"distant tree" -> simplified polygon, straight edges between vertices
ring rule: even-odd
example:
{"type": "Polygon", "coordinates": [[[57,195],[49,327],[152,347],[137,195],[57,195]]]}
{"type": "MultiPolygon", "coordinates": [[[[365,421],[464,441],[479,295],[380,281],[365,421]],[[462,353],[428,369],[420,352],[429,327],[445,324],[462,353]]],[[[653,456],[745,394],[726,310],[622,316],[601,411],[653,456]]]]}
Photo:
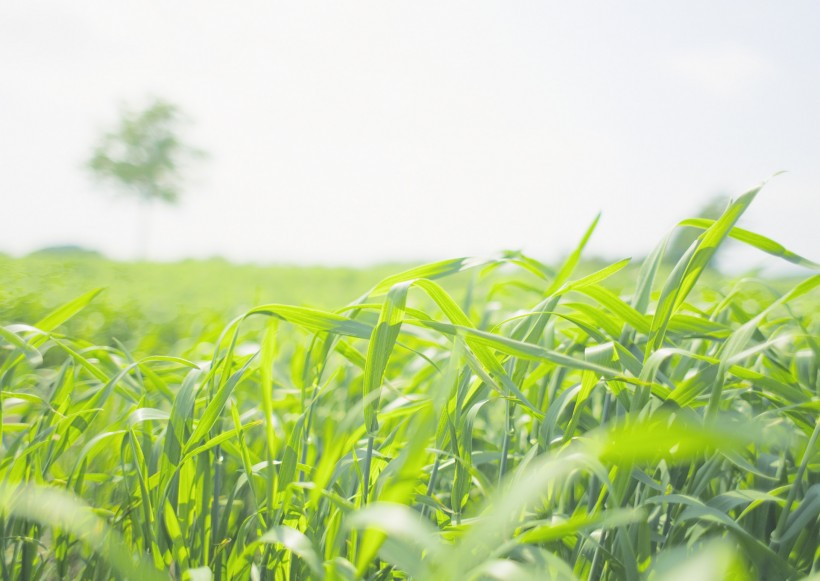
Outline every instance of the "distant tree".
{"type": "MultiPolygon", "coordinates": [[[[667,246],[664,261],[673,265],[677,263],[696,239],[703,231],[695,228],[686,227],[684,228],[677,228],[667,246]]],[[[719,218],[728,205],[729,199],[727,195],[721,194],[712,197],[708,202],[701,207],[694,217],[711,219],[713,220],[719,218]]],[[[717,256],[713,256],[711,264],[715,266],[717,256]]]]}
{"type": "Polygon", "coordinates": [[[86,167],[97,180],[113,185],[123,193],[136,198],[143,207],[143,220],[139,247],[140,256],[144,257],[148,246],[151,205],[156,201],[173,205],[178,202],[183,192],[183,170],[188,162],[206,156],[205,152],[190,146],[183,142],[180,136],[180,129],[184,118],[177,106],[162,99],[153,99],[143,110],[123,110],[117,128],[102,135],[86,163],[86,167]]]}
{"type": "Polygon", "coordinates": [[[102,254],[95,250],[76,245],[69,244],[63,245],[50,246],[39,249],[29,254],[29,256],[62,257],[104,258],[102,254]]]}

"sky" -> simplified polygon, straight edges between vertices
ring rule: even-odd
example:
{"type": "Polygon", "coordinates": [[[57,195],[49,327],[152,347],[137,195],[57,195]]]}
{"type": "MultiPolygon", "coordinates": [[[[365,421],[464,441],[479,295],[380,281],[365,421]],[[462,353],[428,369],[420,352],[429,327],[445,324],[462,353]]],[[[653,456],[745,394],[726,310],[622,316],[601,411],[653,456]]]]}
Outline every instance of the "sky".
{"type": "MultiPolygon", "coordinates": [[[[50,245],[77,244],[119,259],[133,259],[139,251],[140,210],[136,202],[92,181],[82,167],[100,134],[114,126],[123,107],[139,107],[153,95],[175,102],[192,120],[184,135],[190,143],[209,152],[209,160],[192,169],[181,205],[151,208],[149,258],[161,261],[218,256],[241,262],[357,265],[489,255],[511,248],[551,261],[572,247],[599,211],[603,215],[588,252],[614,258],[646,255],[674,226],[719,193],[737,196],[773,176],[740,223],[816,261],[820,256],[820,34],[820,3],[813,1],[767,2],[743,0],[650,2],[464,1],[230,2],[131,0],[6,0],[0,4],[0,251],[18,256],[50,245]]],[[[738,266],[778,262],[757,253],[734,251],[738,266]]]]}

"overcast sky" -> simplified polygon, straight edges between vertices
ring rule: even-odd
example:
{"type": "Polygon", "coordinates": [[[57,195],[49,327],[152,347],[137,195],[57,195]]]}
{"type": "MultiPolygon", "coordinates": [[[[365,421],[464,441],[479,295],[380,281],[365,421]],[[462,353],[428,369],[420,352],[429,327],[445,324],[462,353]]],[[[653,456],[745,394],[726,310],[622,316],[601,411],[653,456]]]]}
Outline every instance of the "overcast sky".
{"type": "Polygon", "coordinates": [[[599,210],[604,214],[589,251],[614,257],[646,254],[668,230],[718,192],[738,195],[780,170],[789,170],[767,185],[741,223],[815,260],[820,256],[820,2],[697,1],[563,2],[348,1],[344,2],[59,1],[3,0],[0,9],[0,251],[20,255],[47,245],[80,244],[119,258],[133,258],[138,247],[138,206],[94,184],[80,168],[99,133],[113,125],[122,104],[140,105],[149,94],[175,101],[194,121],[187,138],[212,156],[195,174],[183,203],[176,208],[156,207],[153,213],[149,257],[163,260],[220,255],[237,261],[348,264],[485,255],[510,247],[549,259],[570,248],[599,210]]]}

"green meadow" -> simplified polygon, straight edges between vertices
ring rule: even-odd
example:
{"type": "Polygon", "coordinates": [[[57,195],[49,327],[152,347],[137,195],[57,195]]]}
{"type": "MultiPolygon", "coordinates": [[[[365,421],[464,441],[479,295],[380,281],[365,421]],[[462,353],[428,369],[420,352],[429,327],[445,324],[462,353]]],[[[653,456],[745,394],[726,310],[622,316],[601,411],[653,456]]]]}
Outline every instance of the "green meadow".
{"type": "Polygon", "coordinates": [[[717,220],[689,219],[680,225],[701,233],[681,258],[669,265],[663,239],[644,260],[603,263],[583,259],[595,222],[561,263],[549,265],[515,251],[482,260],[461,258],[417,266],[383,266],[363,269],[241,266],[218,260],[170,264],[120,263],[93,256],[0,257],[0,575],[4,581],[21,579],[496,580],[784,580],[817,579],[820,572],[820,373],[818,265],[762,235],[735,226],[757,193],[755,189],[732,202],[717,220]],[[763,262],[790,261],[805,274],[787,279],[725,276],[709,267],[716,252],[729,239],[755,248],[763,262]]]}
{"type": "Polygon", "coordinates": [[[194,260],[173,263],[119,262],[93,255],[71,252],[64,254],[54,252],[34,254],[23,258],[0,257],[0,321],[33,323],[64,304],[91,290],[100,289],[99,294],[77,315],[65,321],[59,330],[64,334],[101,344],[122,343],[128,350],[142,355],[163,354],[183,355],[201,350],[203,345],[215,342],[224,328],[231,320],[257,305],[274,302],[319,308],[333,308],[387,276],[408,267],[401,265],[387,265],[364,268],[236,265],[222,259],[194,260]]]}

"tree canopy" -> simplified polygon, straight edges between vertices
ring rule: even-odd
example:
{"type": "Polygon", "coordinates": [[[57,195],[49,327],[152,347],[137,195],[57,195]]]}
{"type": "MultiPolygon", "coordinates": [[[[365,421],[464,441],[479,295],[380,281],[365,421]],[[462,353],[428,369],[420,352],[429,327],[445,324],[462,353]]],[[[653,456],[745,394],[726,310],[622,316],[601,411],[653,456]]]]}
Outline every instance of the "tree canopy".
{"type": "Polygon", "coordinates": [[[182,170],[187,161],[204,156],[204,152],[183,142],[179,132],[184,118],[176,105],[161,99],[155,99],[143,110],[124,110],[117,128],[102,135],[86,165],[93,175],[101,181],[111,183],[127,194],[135,196],[143,202],[158,200],[172,204],[177,203],[183,192],[183,179],[182,170]]]}

